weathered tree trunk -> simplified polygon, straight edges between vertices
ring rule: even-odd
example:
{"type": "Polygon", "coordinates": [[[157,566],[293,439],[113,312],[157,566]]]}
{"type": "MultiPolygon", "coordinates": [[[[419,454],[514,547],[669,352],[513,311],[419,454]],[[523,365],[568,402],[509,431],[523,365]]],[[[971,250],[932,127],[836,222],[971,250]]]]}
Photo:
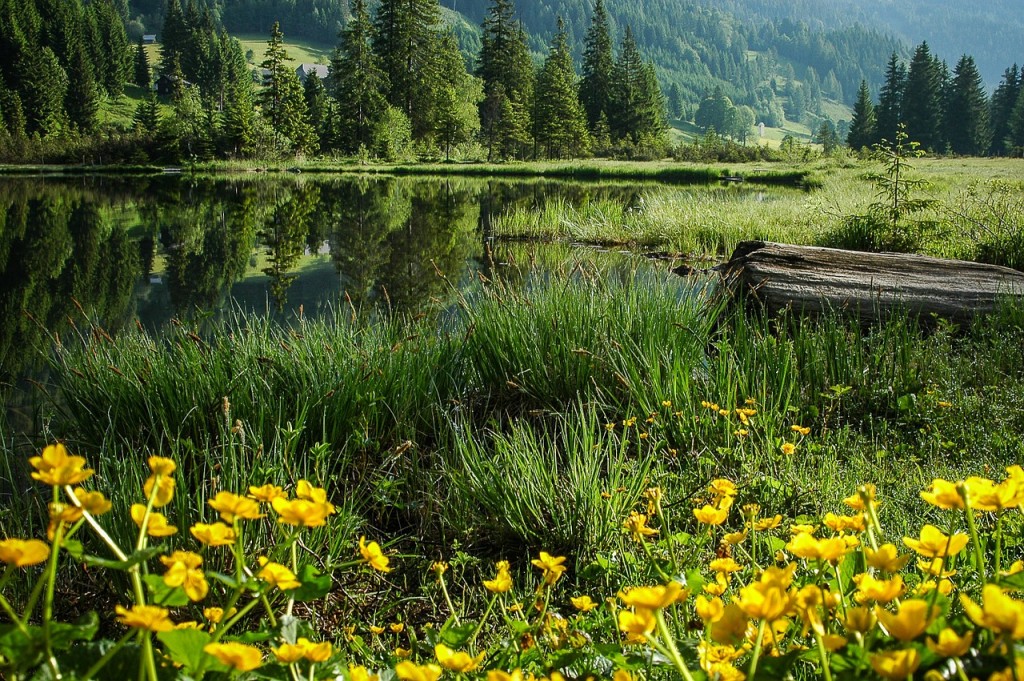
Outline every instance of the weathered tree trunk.
{"type": "Polygon", "coordinates": [[[977,314],[993,311],[1001,298],[1024,298],[1024,273],[1000,266],[896,253],[869,253],[809,246],[797,246],[759,241],[747,241],[739,244],[728,262],[718,267],[731,290],[758,301],[771,311],[789,308],[806,313],[819,313],[827,310],[848,311],[866,322],[886,317],[895,312],[923,315],[933,314],[956,320],[967,320],[977,314]]]}

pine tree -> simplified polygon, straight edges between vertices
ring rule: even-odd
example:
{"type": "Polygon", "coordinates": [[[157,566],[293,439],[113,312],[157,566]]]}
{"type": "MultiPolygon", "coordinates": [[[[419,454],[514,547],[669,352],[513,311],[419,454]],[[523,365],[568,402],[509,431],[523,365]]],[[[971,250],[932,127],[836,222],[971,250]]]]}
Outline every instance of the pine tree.
{"type": "Polygon", "coordinates": [[[667,101],[668,105],[668,111],[670,116],[675,119],[679,119],[683,118],[683,110],[684,106],[680,89],[677,83],[673,82],[669,89],[667,101]]]}
{"type": "Polygon", "coordinates": [[[943,118],[946,123],[945,138],[953,152],[960,155],[979,155],[987,152],[990,140],[989,125],[989,107],[981,76],[972,57],[963,54],[955,67],[943,118]]]}
{"type": "Polygon", "coordinates": [[[451,153],[454,147],[468,141],[477,135],[480,129],[480,122],[478,105],[482,98],[482,86],[481,81],[467,73],[454,31],[448,30],[442,38],[437,58],[437,81],[434,86],[435,98],[434,104],[435,120],[434,134],[446,160],[450,160],[451,153]]]}
{"type": "Polygon", "coordinates": [[[1009,123],[1014,106],[1022,89],[1022,75],[1016,63],[1013,66],[1005,70],[1002,79],[993,94],[990,107],[990,122],[992,133],[990,152],[995,155],[1003,155],[1008,152],[1007,139],[1010,135],[1009,123]]]}
{"type": "Polygon", "coordinates": [[[614,65],[613,47],[607,14],[602,0],[597,0],[593,11],[590,27],[585,38],[580,89],[580,99],[586,112],[589,128],[594,130],[602,114],[608,117],[611,92],[611,84],[614,65]]]}
{"type": "Polygon", "coordinates": [[[876,121],[875,112],[866,80],[862,80],[853,110],[853,114],[846,142],[851,149],[858,150],[869,147],[876,141],[876,121]]]}
{"type": "Polygon", "coordinates": [[[150,91],[147,97],[137,105],[134,113],[133,120],[134,127],[143,134],[153,134],[158,128],[160,121],[159,105],[155,93],[150,91]]]}
{"type": "Polygon", "coordinates": [[[483,84],[484,97],[479,106],[479,113],[483,142],[487,146],[489,160],[507,146],[502,137],[502,131],[517,135],[514,128],[523,121],[506,121],[503,117],[504,113],[510,110],[508,104],[513,103],[518,110],[525,111],[532,94],[534,73],[522,27],[515,24],[513,0],[493,0],[484,21],[477,72],[483,84]]]}
{"type": "Polygon", "coordinates": [[[880,92],[878,104],[875,111],[876,117],[876,141],[880,142],[884,140],[890,144],[894,143],[899,126],[903,120],[903,102],[907,76],[906,69],[895,52],[891,56],[887,66],[884,84],[880,92]]]}
{"type": "Polygon", "coordinates": [[[24,85],[19,89],[27,121],[26,133],[38,132],[43,136],[63,132],[66,128],[65,98],[69,84],[66,72],[62,69],[54,52],[48,46],[37,50],[30,50],[23,53],[17,68],[18,81],[24,85]]]}
{"type": "Polygon", "coordinates": [[[176,60],[180,70],[184,53],[188,48],[188,29],[179,0],[167,0],[167,7],[165,12],[161,37],[161,74],[168,76],[173,75],[172,66],[176,60]]]}
{"type": "Polygon", "coordinates": [[[351,18],[339,35],[340,41],[332,59],[329,86],[338,103],[339,117],[338,123],[339,147],[345,153],[352,154],[363,148],[370,149],[373,145],[372,133],[383,117],[387,104],[384,93],[388,89],[386,78],[382,70],[377,56],[371,48],[371,26],[365,0],[351,0],[351,18]]]}
{"type": "Polygon", "coordinates": [[[144,90],[148,90],[151,86],[151,73],[149,61],[142,41],[140,37],[137,47],[134,64],[134,81],[136,85],[144,90]]]}
{"type": "Polygon", "coordinates": [[[1010,132],[1008,147],[1014,155],[1020,156],[1024,155],[1024,88],[1022,88],[1010,116],[1008,128],[1010,132]]]}
{"type": "Polygon", "coordinates": [[[663,138],[667,125],[665,118],[665,103],[655,76],[653,64],[644,62],[635,41],[631,28],[627,26],[613,73],[611,91],[611,110],[608,117],[613,140],[627,140],[636,145],[642,137],[656,140],[663,138]]]}
{"type": "Polygon", "coordinates": [[[264,60],[259,66],[267,71],[266,86],[261,95],[261,103],[264,116],[268,119],[275,130],[281,131],[284,127],[284,106],[283,102],[286,92],[286,83],[288,74],[294,75],[285,63],[289,56],[283,44],[283,34],[280,29],[280,23],[275,21],[271,30],[271,36],[268,42],[264,60]]]}
{"type": "Polygon", "coordinates": [[[577,81],[563,21],[559,16],[557,30],[551,44],[550,50],[538,77],[535,95],[536,126],[539,146],[543,148],[549,158],[575,157],[587,153],[590,144],[585,114],[579,99],[577,81]]]}
{"type": "Polygon", "coordinates": [[[334,110],[336,105],[328,95],[320,78],[315,74],[309,74],[304,84],[303,93],[309,117],[309,121],[315,133],[317,140],[315,148],[323,152],[330,150],[334,145],[335,134],[334,127],[335,121],[334,110]]]}
{"type": "Polygon", "coordinates": [[[941,151],[942,141],[941,126],[943,82],[939,65],[933,57],[926,42],[922,42],[916,49],[909,66],[902,107],[909,140],[920,144],[923,149],[941,151]]]}
{"type": "Polygon", "coordinates": [[[380,60],[389,88],[386,98],[390,104],[402,110],[411,122],[414,138],[421,138],[431,132],[433,120],[430,85],[433,81],[431,72],[436,64],[434,58],[438,45],[437,27],[440,20],[440,10],[437,0],[381,0],[374,19],[373,47],[380,60]]]}
{"type": "Polygon", "coordinates": [[[92,67],[87,58],[84,48],[79,44],[71,55],[67,70],[68,76],[68,86],[65,98],[65,109],[71,123],[84,133],[90,133],[94,131],[97,125],[97,115],[99,107],[99,95],[97,86],[92,73],[92,67]]]}

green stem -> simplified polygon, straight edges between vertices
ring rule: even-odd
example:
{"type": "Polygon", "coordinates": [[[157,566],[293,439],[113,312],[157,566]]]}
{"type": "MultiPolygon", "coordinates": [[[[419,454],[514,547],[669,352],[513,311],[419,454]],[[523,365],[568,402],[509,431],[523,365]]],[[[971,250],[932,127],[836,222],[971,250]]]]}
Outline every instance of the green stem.
{"type": "Polygon", "coordinates": [[[747,676],[751,681],[755,678],[756,671],[761,651],[767,624],[767,620],[761,618],[759,625],[757,636],[747,676]]]}
{"type": "Polygon", "coordinates": [[[438,579],[445,601],[453,618],[456,625],[460,624],[459,616],[454,607],[447,589],[445,581],[442,574],[438,574],[438,579]]]}
{"type": "Polygon", "coordinates": [[[996,517],[995,542],[996,542],[995,553],[994,579],[998,582],[1001,576],[1001,563],[1002,541],[1002,509],[1000,509],[996,517]]]}
{"type": "Polygon", "coordinates": [[[969,503],[965,503],[965,513],[967,518],[968,527],[971,537],[975,555],[975,564],[981,580],[984,584],[985,578],[985,564],[978,533],[974,517],[974,513],[969,503]]]}
{"type": "Polygon", "coordinates": [[[823,634],[817,633],[816,631],[815,635],[819,656],[822,666],[822,671],[825,681],[832,681],[828,658],[828,653],[824,643],[823,634]]]}
{"type": "Polygon", "coordinates": [[[137,634],[136,630],[130,629],[102,657],[87,670],[81,678],[83,681],[87,681],[96,675],[117,653],[133,636],[137,634]]]}
{"type": "MultiPolygon", "coordinates": [[[[482,630],[483,627],[489,616],[498,597],[498,594],[494,593],[490,599],[481,620],[467,641],[467,645],[471,645],[475,640],[482,630]]],[[[455,620],[457,624],[458,622],[457,616],[455,620]]]]}
{"type": "Polygon", "coordinates": [[[30,636],[26,623],[22,622],[8,601],[0,593],[0,606],[7,614],[22,634],[29,638],[30,636]]]}
{"type": "MultiPolygon", "coordinates": [[[[297,575],[298,571],[297,546],[297,542],[291,542],[291,568],[293,573],[297,575]]],[[[293,595],[290,594],[286,608],[286,615],[291,616],[293,611],[295,600],[293,595]]]]}
{"type": "Polygon", "coordinates": [[[681,655],[675,643],[674,638],[669,629],[664,617],[663,611],[659,609],[655,611],[655,615],[659,637],[668,654],[668,656],[686,681],[694,681],[693,677],[681,655]]]}
{"type": "Polygon", "coordinates": [[[659,520],[664,538],[665,538],[669,553],[670,560],[674,574],[679,574],[680,572],[674,549],[674,543],[671,528],[663,511],[660,499],[655,502],[656,514],[659,520]]]}
{"type": "Polygon", "coordinates": [[[665,573],[654,557],[647,542],[640,538],[640,542],[648,559],[650,564],[654,566],[659,575],[664,582],[672,581],[671,577],[665,573]]]}
{"type": "Polygon", "coordinates": [[[151,636],[147,632],[143,638],[143,659],[145,663],[147,675],[150,681],[158,681],[157,673],[151,636]]]}
{"type": "MultiPolygon", "coordinates": [[[[56,528],[50,558],[45,575],[46,583],[43,607],[43,617],[42,626],[44,642],[44,649],[48,664],[56,679],[63,678],[53,655],[52,646],[52,631],[53,603],[55,591],[57,567],[57,562],[63,537],[64,523],[60,522],[56,528]]],[[[55,496],[58,491],[55,486],[54,490],[55,496]]]]}

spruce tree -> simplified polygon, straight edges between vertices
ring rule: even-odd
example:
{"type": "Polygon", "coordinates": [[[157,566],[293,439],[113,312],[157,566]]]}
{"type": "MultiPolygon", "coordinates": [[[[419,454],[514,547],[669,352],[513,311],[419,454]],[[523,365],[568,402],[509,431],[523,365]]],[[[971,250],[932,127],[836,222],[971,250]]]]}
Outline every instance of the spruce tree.
{"type": "Polygon", "coordinates": [[[334,145],[335,133],[335,102],[329,97],[319,76],[314,73],[308,75],[303,88],[304,98],[309,117],[309,122],[313,129],[317,140],[315,147],[323,152],[329,151],[334,145]]]}
{"type": "Polygon", "coordinates": [[[161,73],[166,76],[173,75],[173,65],[176,60],[180,70],[184,53],[188,47],[188,30],[179,0],[167,0],[167,7],[165,12],[161,37],[161,73]]]}
{"type": "Polygon", "coordinates": [[[1017,156],[1024,156],[1024,88],[1022,88],[1010,116],[1008,128],[1010,133],[1008,137],[1009,141],[1007,146],[1011,153],[1017,156]]]}
{"type": "Polygon", "coordinates": [[[861,80],[858,96],[853,109],[853,114],[846,142],[851,149],[856,150],[870,147],[876,140],[876,121],[875,112],[866,80],[861,80]]]}
{"type": "Polygon", "coordinates": [[[1022,74],[1015,63],[1013,66],[1005,70],[1002,79],[993,94],[990,107],[990,122],[992,134],[990,153],[997,155],[1005,155],[1008,151],[1007,140],[1010,135],[1009,123],[1014,106],[1022,89],[1022,74]]]}
{"type": "Polygon", "coordinates": [[[149,89],[151,85],[151,73],[149,61],[141,37],[137,46],[134,63],[134,82],[137,86],[145,91],[149,89]]]}
{"type": "Polygon", "coordinates": [[[987,152],[990,140],[988,102],[981,76],[972,57],[963,55],[956,65],[950,87],[943,119],[946,123],[945,138],[953,152],[960,155],[980,155],[987,152]]]}
{"type": "Polygon", "coordinates": [[[160,121],[159,105],[155,93],[150,91],[146,98],[138,104],[135,110],[133,120],[134,127],[140,132],[146,135],[151,135],[155,133],[158,128],[160,121]]]}
{"type": "Polygon", "coordinates": [[[642,138],[659,139],[663,137],[667,126],[665,119],[665,103],[655,76],[653,65],[643,61],[631,29],[627,26],[613,72],[611,90],[611,109],[608,117],[613,140],[627,140],[636,145],[642,138]]]}
{"type": "Polygon", "coordinates": [[[924,150],[942,151],[941,117],[942,113],[942,93],[943,81],[939,64],[934,59],[926,42],[922,42],[916,49],[909,66],[902,106],[908,139],[913,142],[918,142],[924,150]]]}
{"type": "Polygon", "coordinates": [[[524,112],[532,92],[534,72],[523,30],[515,21],[513,0],[492,0],[482,26],[481,49],[478,60],[477,74],[482,81],[484,97],[479,106],[479,113],[483,142],[487,146],[489,161],[496,155],[505,156],[501,150],[507,147],[502,134],[520,135],[514,129],[524,121],[508,121],[502,117],[511,107],[524,112]]]}
{"type": "Polygon", "coordinates": [[[387,99],[390,104],[402,110],[410,120],[415,139],[428,135],[432,127],[431,99],[433,95],[430,88],[439,38],[437,30],[440,19],[440,10],[437,0],[380,0],[374,21],[373,47],[381,62],[382,69],[387,78],[388,90],[387,99]]]}
{"type": "Polygon", "coordinates": [[[681,119],[683,116],[683,102],[681,92],[677,83],[673,82],[669,89],[667,101],[669,115],[675,119],[681,119]]]}
{"type": "Polygon", "coordinates": [[[372,133],[382,119],[387,106],[384,93],[388,90],[386,78],[370,43],[372,30],[365,0],[351,0],[351,18],[339,35],[340,41],[332,58],[329,82],[329,86],[338,104],[339,118],[338,123],[339,147],[345,153],[354,154],[361,148],[370,149],[373,145],[372,133]]]}
{"type": "Polygon", "coordinates": [[[887,65],[884,83],[880,92],[878,104],[875,111],[876,117],[876,141],[880,142],[884,140],[890,145],[895,142],[899,125],[903,120],[903,105],[907,74],[906,69],[895,51],[891,56],[887,65]]]}
{"type": "Polygon", "coordinates": [[[607,13],[602,0],[597,0],[592,14],[590,27],[586,35],[582,68],[582,77],[580,85],[580,99],[586,112],[589,128],[594,130],[603,113],[607,118],[611,94],[611,83],[614,66],[613,46],[607,13]]]}
{"type": "Polygon", "coordinates": [[[475,137],[480,132],[480,124],[478,104],[482,99],[482,82],[467,72],[454,31],[448,30],[442,38],[437,58],[437,80],[434,86],[434,136],[444,155],[447,162],[450,158],[453,148],[475,137]]]}
{"type": "Polygon", "coordinates": [[[271,30],[271,36],[268,42],[264,60],[259,66],[267,72],[265,89],[261,93],[262,112],[276,130],[280,131],[285,127],[284,120],[285,115],[283,102],[286,92],[287,74],[296,75],[285,65],[289,56],[283,44],[283,34],[280,29],[280,23],[275,21],[271,30]]]}
{"type": "Polygon", "coordinates": [[[79,44],[70,56],[70,62],[67,69],[68,77],[68,86],[65,98],[65,109],[71,123],[84,133],[90,133],[94,131],[97,125],[97,115],[99,107],[99,92],[92,73],[92,66],[89,62],[84,48],[79,44]]]}
{"type": "Polygon", "coordinates": [[[557,25],[557,31],[551,43],[550,50],[538,77],[535,95],[536,126],[539,145],[549,158],[576,157],[587,153],[589,149],[589,138],[585,113],[580,102],[576,75],[568,45],[564,23],[560,16],[557,25]]]}

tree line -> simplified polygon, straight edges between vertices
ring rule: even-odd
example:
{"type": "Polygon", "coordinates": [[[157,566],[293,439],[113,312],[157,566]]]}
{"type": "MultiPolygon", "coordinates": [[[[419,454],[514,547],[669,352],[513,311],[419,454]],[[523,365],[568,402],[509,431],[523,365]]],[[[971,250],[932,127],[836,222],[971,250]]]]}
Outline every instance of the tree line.
{"type": "Polygon", "coordinates": [[[854,107],[852,119],[846,141],[851,148],[860,149],[880,143],[893,143],[901,125],[905,129],[908,139],[928,151],[961,155],[1024,155],[1024,71],[1015,64],[1005,70],[1000,82],[989,98],[973,56],[963,55],[951,71],[946,63],[933,54],[926,42],[921,42],[907,65],[894,52],[886,66],[884,82],[879,92],[877,101],[873,101],[867,83],[862,81],[854,107]]]}

